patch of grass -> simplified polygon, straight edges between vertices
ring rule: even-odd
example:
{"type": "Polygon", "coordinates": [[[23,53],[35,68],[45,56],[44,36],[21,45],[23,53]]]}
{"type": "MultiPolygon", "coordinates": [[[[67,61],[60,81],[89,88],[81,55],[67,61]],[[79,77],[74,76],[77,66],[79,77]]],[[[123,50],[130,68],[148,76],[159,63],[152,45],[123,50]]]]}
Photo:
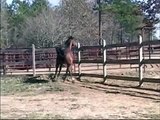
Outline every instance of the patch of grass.
{"type": "Polygon", "coordinates": [[[70,94],[74,95],[79,95],[81,93],[77,92],[74,92],[70,94]]]}
{"type": "Polygon", "coordinates": [[[94,117],[89,115],[85,115],[81,117],[79,118],[81,119],[97,119],[94,117]]]}
{"type": "Polygon", "coordinates": [[[9,115],[8,114],[6,115],[2,114],[1,117],[3,119],[45,119],[43,120],[50,119],[67,119],[69,118],[58,114],[56,115],[49,113],[43,114],[45,113],[38,112],[40,113],[35,112],[31,112],[29,113],[25,113],[22,115],[16,114],[18,113],[13,113],[9,115]]]}
{"type": "Polygon", "coordinates": [[[141,114],[140,116],[143,118],[150,119],[154,119],[155,120],[160,118],[160,114],[141,114]]]}
{"type": "Polygon", "coordinates": [[[17,78],[11,77],[3,77],[1,81],[1,95],[12,94],[14,94],[16,92],[21,92],[28,91],[29,86],[27,86],[23,85],[22,78],[18,77],[17,78]]]}
{"type": "Polygon", "coordinates": [[[17,77],[2,77],[1,82],[1,95],[11,95],[19,93],[27,92],[28,93],[32,92],[34,94],[40,93],[53,92],[59,92],[64,91],[64,89],[63,85],[57,82],[51,83],[53,82],[48,82],[47,80],[43,80],[35,78],[28,77],[24,76],[23,77],[19,76],[15,76],[17,77]]]}
{"type": "Polygon", "coordinates": [[[153,119],[160,119],[160,114],[153,114],[149,115],[150,118],[153,119]]]}
{"type": "Polygon", "coordinates": [[[46,114],[35,113],[31,113],[27,115],[25,115],[27,116],[22,119],[65,119],[68,118],[61,115],[54,115],[50,113],[46,114]]]}

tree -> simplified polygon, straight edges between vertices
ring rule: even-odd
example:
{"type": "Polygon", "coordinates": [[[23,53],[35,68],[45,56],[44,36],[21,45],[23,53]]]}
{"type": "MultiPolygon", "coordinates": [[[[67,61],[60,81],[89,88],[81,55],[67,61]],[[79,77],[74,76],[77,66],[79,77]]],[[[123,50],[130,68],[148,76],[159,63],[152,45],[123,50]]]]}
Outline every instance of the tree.
{"type": "Polygon", "coordinates": [[[47,9],[49,10],[44,10],[38,15],[34,17],[30,17],[25,21],[22,37],[24,39],[27,46],[31,46],[31,44],[35,44],[37,48],[38,47],[51,47],[55,46],[52,44],[56,44],[55,41],[55,40],[57,37],[58,36],[56,30],[57,27],[56,24],[58,21],[59,20],[55,18],[55,14],[52,9],[47,9]]]}
{"type": "Polygon", "coordinates": [[[105,0],[103,5],[102,7],[103,11],[109,12],[114,14],[116,16],[113,18],[117,19],[117,21],[119,24],[119,35],[118,35],[122,44],[123,40],[123,39],[127,39],[129,35],[132,40],[132,37],[136,34],[135,31],[136,28],[140,22],[140,20],[137,14],[139,14],[139,9],[138,5],[134,2],[130,0],[105,0]],[[124,34],[128,35],[127,37],[123,37],[123,33],[124,34]]]}
{"type": "Polygon", "coordinates": [[[152,37],[155,38],[154,33],[155,35],[155,25],[160,22],[160,16],[159,18],[160,10],[160,1],[158,0],[148,0],[144,1],[140,1],[139,4],[141,7],[142,12],[143,10],[143,17],[144,15],[143,21],[145,28],[143,30],[144,35],[143,35],[145,40],[151,40],[152,37]]]}
{"type": "Polygon", "coordinates": [[[159,16],[156,14],[160,14],[160,1],[158,0],[147,0],[146,2],[142,1],[141,3],[140,1],[141,8],[145,16],[144,21],[145,23],[149,25],[149,23],[152,27],[152,24],[155,24],[159,22],[160,20],[159,16]]]}
{"type": "Polygon", "coordinates": [[[37,16],[31,17],[26,20],[25,26],[25,30],[23,30],[23,39],[25,39],[29,44],[33,43],[37,45],[35,46],[42,47],[52,47],[62,42],[67,39],[68,36],[71,35],[75,36],[82,44],[97,44],[97,41],[95,41],[96,37],[98,39],[97,33],[98,33],[97,19],[93,13],[92,8],[88,2],[87,4],[87,0],[86,1],[82,0],[65,0],[63,1],[62,1],[59,7],[56,7],[44,10],[39,14],[37,16]]]}
{"type": "MultiPolygon", "coordinates": [[[[77,40],[83,44],[90,44],[88,45],[98,44],[99,37],[98,36],[98,11],[92,10],[95,4],[93,0],[61,0],[60,5],[55,7],[51,7],[47,0],[13,0],[12,4],[8,6],[9,19],[8,17],[9,24],[7,30],[9,38],[9,43],[16,47],[30,47],[33,42],[37,47],[52,47],[59,43],[61,43],[66,40],[69,35],[72,35],[77,38],[77,40]]],[[[96,9],[102,9],[102,29],[103,37],[109,44],[113,43],[122,42],[129,36],[131,41],[136,34],[135,29],[140,22],[139,16],[137,14],[142,13],[139,11],[139,7],[137,3],[130,0],[102,0],[101,7],[96,9]]]]}
{"type": "Polygon", "coordinates": [[[25,25],[24,25],[25,23],[27,18],[34,17],[41,13],[43,9],[47,9],[47,7],[49,7],[48,1],[46,0],[32,0],[34,1],[26,0],[23,1],[19,0],[13,0],[11,4],[8,6],[8,10],[10,17],[9,22],[10,26],[9,35],[10,40],[13,45],[13,46],[17,47],[21,46],[21,47],[26,45],[23,43],[26,43],[25,40],[24,41],[22,34],[23,36],[23,32],[25,25]]]}
{"type": "Polygon", "coordinates": [[[56,24],[60,27],[57,29],[61,35],[60,34],[60,38],[65,39],[66,39],[67,36],[72,35],[76,37],[82,44],[97,44],[98,38],[98,23],[97,18],[94,13],[93,15],[93,10],[91,5],[89,1],[87,0],[62,0],[61,5],[60,3],[59,13],[57,10],[57,16],[59,19],[59,24],[56,24]]]}
{"type": "Polygon", "coordinates": [[[45,9],[47,9],[51,7],[48,1],[49,0],[32,0],[32,3],[30,7],[31,8],[30,11],[31,15],[35,16],[39,14],[45,9]]]}
{"type": "Polygon", "coordinates": [[[0,42],[0,48],[4,48],[8,46],[9,46],[8,35],[8,20],[7,7],[6,0],[1,0],[1,4],[0,2],[1,6],[0,14],[1,20],[1,25],[0,30],[1,34],[0,32],[1,35],[0,42]]]}

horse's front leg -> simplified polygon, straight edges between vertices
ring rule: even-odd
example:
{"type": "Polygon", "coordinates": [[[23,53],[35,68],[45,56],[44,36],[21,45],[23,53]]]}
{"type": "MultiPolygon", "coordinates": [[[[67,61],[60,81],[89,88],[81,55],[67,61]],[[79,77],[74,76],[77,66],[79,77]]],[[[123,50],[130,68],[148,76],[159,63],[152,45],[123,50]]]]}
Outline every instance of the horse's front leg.
{"type": "Polygon", "coordinates": [[[75,82],[73,77],[72,74],[72,65],[70,65],[69,68],[69,73],[73,84],[75,82]]]}
{"type": "Polygon", "coordinates": [[[67,75],[69,71],[69,65],[67,65],[66,72],[63,79],[63,81],[64,83],[67,77],[67,75]]]}
{"type": "Polygon", "coordinates": [[[72,80],[72,65],[70,65],[69,68],[69,74],[72,80]]]}

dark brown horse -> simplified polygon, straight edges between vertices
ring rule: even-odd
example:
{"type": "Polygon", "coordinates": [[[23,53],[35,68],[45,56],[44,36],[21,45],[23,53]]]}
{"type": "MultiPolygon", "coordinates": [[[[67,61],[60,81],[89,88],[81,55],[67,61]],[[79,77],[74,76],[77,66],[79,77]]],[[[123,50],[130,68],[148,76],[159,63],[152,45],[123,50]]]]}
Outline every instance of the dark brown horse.
{"type": "Polygon", "coordinates": [[[56,67],[55,74],[52,81],[56,79],[58,77],[59,77],[62,67],[65,62],[64,51],[62,48],[62,46],[58,46],[55,48],[56,50],[57,55],[56,60],[56,67]],[[58,76],[57,74],[58,71],[58,76]],[[59,68],[59,72],[58,70],[59,68]]]}
{"type": "Polygon", "coordinates": [[[60,74],[63,64],[66,63],[67,67],[65,76],[64,77],[64,82],[66,78],[68,73],[68,71],[71,77],[72,80],[72,71],[73,59],[74,55],[73,57],[72,47],[76,46],[76,42],[75,42],[73,37],[71,35],[65,43],[65,47],[64,50],[60,47],[56,47],[57,56],[56,61],[56,69],[54,77],[54,79],[58,77],[60,74]],[[59,68],[59,72],[58,72],[58,68],[59,68]],[[58,74],[57,76],[57,71],[58,73],[58,74]]]}

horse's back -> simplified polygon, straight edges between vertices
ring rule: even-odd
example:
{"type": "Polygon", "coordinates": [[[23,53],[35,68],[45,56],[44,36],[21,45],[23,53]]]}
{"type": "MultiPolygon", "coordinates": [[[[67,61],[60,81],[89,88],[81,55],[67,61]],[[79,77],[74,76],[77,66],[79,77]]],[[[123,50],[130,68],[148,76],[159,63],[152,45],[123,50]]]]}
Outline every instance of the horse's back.
{"type": "Polygon", "coordinates": [[[64,56],[64,51],[61,47],[57,47],[55,48],[56,50],[57,55],[64,56]]]}

